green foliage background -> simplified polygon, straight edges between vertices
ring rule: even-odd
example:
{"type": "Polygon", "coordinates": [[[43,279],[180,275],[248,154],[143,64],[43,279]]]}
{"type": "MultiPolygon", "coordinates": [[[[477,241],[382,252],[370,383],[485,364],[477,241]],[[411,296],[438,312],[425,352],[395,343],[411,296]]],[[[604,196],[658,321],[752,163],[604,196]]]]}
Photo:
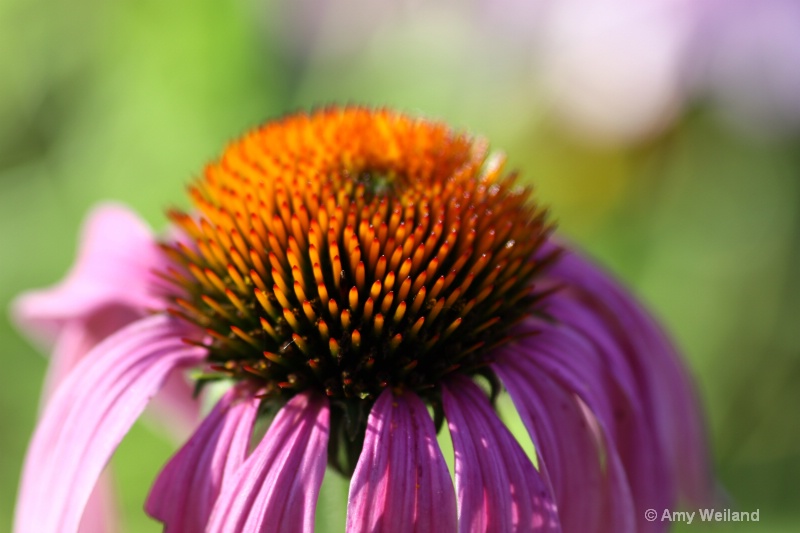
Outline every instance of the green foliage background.
{"type": "MultiPolygon", "coordinates": [[[[331,103],[356,103],[397,108],[444,120],[490,139],[538,190],[566,237],[579,244],[626,282],[661,318],[684,351],[704,399],[719,478],[737,509],[760,510],[760,524],[719,526],[716,530],[774,532],[799,530],[800,390],[800,238],[800,138],[756,139],[731,132],[706,103],[699,102],[662,135],[631,145],[590,145],[566,133],[550,115],[526,74],[482,54],[481,38],[460,18],[436,18],[381,34],[363,46],[337,54],[296,44],[304,37],[287,25],[287,3],[140,0],[135,2],[4,0],[0,1],[0,249],[0,314],[20,291],[57,282],[72,262],[82,217],[95,202],[113,198],[131,205],[156,228],[164,227],[164,207],[185,204],[183,186],[232,139],[251,126],[291,111],[331,103]]],[[[21,461],[34,424],[45,359],[0,316],[0,531],[10,528],[21,461]]],[[[155,532],[160,528],[140,510],[151,480],[176,446],[150,427],[138,424],[113,460],[127,532],[155,532]]],[[[329,472],[318,510],[320,531],[343,531],[347,484],[329,472]]],[[[694,524],[681,530],[702,531],[694,524]]]]}

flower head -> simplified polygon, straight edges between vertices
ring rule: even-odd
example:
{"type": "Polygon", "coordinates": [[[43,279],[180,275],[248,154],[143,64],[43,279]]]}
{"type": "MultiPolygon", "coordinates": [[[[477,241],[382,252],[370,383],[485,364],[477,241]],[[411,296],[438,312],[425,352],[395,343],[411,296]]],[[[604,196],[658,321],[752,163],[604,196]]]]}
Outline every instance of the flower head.
{"type": "Polygon", "coordinates": [[[178,289],[171,312],[204,329],[209,337],[202,342],[220,376],[257,383],[264,397],[285,399],[308,389],[324,393],[338,409],[334,434],[344,432],[344,420],[353,432],[363,435],[369,410],[385,388],[407,389],[435,403],[439,383],[453,373],[489,373],[487,351],[508,339],[508,329],[532,309],[537,296],[530,283],[544,262],[531,259],[547,233],[542,215],[529,200],[529,191],[515,186],[513,178],[503,174],[499,161],[487,162],[486,146],[451,132],[444,125],[424,123],[388,112],[327,110],[311,117],[295,116],[255,131],[231,147],[190,190],[196,210],[192,214],[173,212],[172,220],[194,239],[195,247],[179,244],[167,248],[179,269],[169,273],[178,289]]]}
{"type": "Polygon", "coordinates": [[[317,497],[327,463],[352,478],[346,531],[653,531],[661,528],[644,520],[644,509],[670,507],[679,493],[699,501],[709,496],[710,481],[701,427],[691,387],[672,348],[646,314],[604,274],[552,242],[545,214],[481,141],[434,123],[387,111],[333,108],[270,123],[232,144],[190,187],[193,210],[171,212],[175,236],[160,241],[164,256],[154,267],[162,281],[147,314],[101,342],[69,373],[50,402],[28,452],[17,516],[16,531],[76,531],[92,486],[121,438],[171,372],[188,366],[200,369],[196,385],[218,380],[231,386],[157,478],[145,508],[170,531],[312,531],[317,497]],[[537,468],[494,412],[492,398],[507,388],[535,445],[537,468]],[[455,489],[435,436],[445,419],[455,449],[455,489]],[[276,412],[265,434],[251,450],[255,421],[276,412]],[[46,516],[35,511],[43,500],[52,508],[46,516]]]}

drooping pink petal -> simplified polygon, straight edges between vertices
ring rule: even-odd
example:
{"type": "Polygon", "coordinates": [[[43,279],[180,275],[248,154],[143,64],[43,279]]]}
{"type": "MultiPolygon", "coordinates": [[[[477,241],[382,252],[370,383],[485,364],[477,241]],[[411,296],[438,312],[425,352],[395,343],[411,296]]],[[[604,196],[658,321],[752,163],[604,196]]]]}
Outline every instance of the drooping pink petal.
{"type": "Polygon", "coordinates": [[[155,315],[136,322],[105,340],[80,362],[58,388],[44,412],[33,438],[25,461],[15,521],[15,532],[20,533],[71,533],[76,531],[89,496],[105,465],[123,437],[141,413],[149,400],[159,389],[165,378],[174,368],[200,362],[206,354],[203,349],[186,345],[180,338],[188,333],[185,326],[166,316],[155,315]]]}
{"type": "MultiPolygon", "coordinates": [[[[88,216],[82,232],[80,249],[76,263],[71,272],[60,283],[49,289],[28,292],[15,301],[11,312],[18,325],[33,341],[53,351],[43,390],[43,403],[77,363],[101,341],[131,323],[145,316],[148,306],[157,305],[157,288],[153,271],[165,266],[165,257],[159,250],[148,226],[126,207],[108,203],[96,207],[88,216]]],[[[169,419],[168,432],[182,441],[196,427],[199,409],[192,396],[192,387],[177,371],[168,380],[150,409],[159,419],[169,419]]]]}
{"type": "Polygon", "coordinates": [[[494,412],[487,398],[475,384],[466,377],[457,376],[442,387],[442,397],[455,452],[455,473],[459,515],[459,532],[466,533],[497,531],[518,533],[531,532],[561,532],[556,506],[548,492],[548,486],[516,441],[494,412]]]}
{"type": "MultiPolygon", "coordinates": [[[[125,326],[140,318],[141,314],[121,305],[110,305],[91,313],[87,318],[66,321],[57,334],[50,363],[48,367],[42,392],[41,408],[45,407],[58,386],[78,363],[83,358],[100,342],[125,326]]],[[[177,369],[170,373],[163,388],[156,396],[148,409],[154,419],[165,421],[162,425],[166,433],[181,441],[185,439],[197,424],[200,404],[193,398],[191,385],[187,383],[182,369],[177,369]]],[[[88,500],[81,522],[80,533],[112,533],[120,529],[112,481],[108,472],[104,472],[88,500]]]]}
{"type": "Polygon", "coordinates": [[[347,524],[347,533],[440,533],[455,532],[457,527],[455,494],[449,472],[437,442],[435,428],[425,405],[415,394],[408,392],[397,395],[387,388],[381,395],[372,408],[368,421],[364,445],[350,485],[347,524]]]}
{"type": "Polygon", "coordinates": [[[119,305],[136,310],[158,308],[160,300],[153,290],[156,279],[151,271],[165,264],[165,256],[159,249],[148,226],[131,211],[123,206],[115,204],[102,204],[94,209],[86,219],[80,240],[81,244],[75,264],[64,280],[49,289],[28,292],[17,299],[13,304],[12,315],[19,327],[33,338],[53,339],[66,321],[80,317],[84,317],[101,308],[112,305],[119,305]]]}
{"type": "Polygon", "coordinates": [[[188,441],[167,464],[162,470],[152,488],[145,506],[147,513],[165,524],[165,533],[178,533],[190,531],[203,531],[224,481],[234,473],[245,460],[259,401],[253,397],[251,391],[234,387],[226,392],[188,441]]]}
{"type": "Polygon", "coordinates": [[[327,459],[327,448],[329,433],[329,410],[327,397],[306,391],[295,396],[279,411],[262,440],[232,478],[226,479],[213,510],[206,532],[211,533],[280,533],[313,532],[315,509],[327,459]]]}
{"type": "MultiPolygon", "coordinates": [[[[53,351],[42,394],[43,407],[59,384],[86,354],[103,339],[143,316],[145,309],[133,307],[144,301],[139,294],[134,298],[120,297],[120,284],[115,285],[107,282],[119,273],[132,272],[128,265],[116,263],[130,259],[122,254],[114,254],[100,265],[106,271],[98,273],[96,267],[86,264],[107,250],[119,249],[118,238],[134,237],[133,245],[138,246],[150,235],[147,227],[126,209],[108,204],[94,211],[85,224],[83,249],[80,254],[82,272],[76,267],[67,279],[52,289],[28,292],[16,301],[12,313],[21,329],[27,332],[33,341],[53,351]],[[75,297],[74,307],[69,309],[69,297],[75,297]]],[[[80,526],[81,533],[108,533],[117,530],[117,514],[110,477],[104,473],[90,496],[80,526]]],[[[170,427],[182,429],[196,424],[197,406],[192,410],[184,409],[170,427]]],[[[163,405],[181,405],[192,399],[179,401],[176,391],[161,395],[163,405]]],[[[139,273],[140,278],[148,280],[151,276],[146,256],[139,273]]],[[[136,287],[142,282],[134,279],[123,285],[136,287]]]]}
{"type": "MultiPolygon", "coordinates": [[[[78,363],[84,357],[100,342],[129,324],[141,318],[144,310],[136,310],[120,304],[112,304],[97,309],[87,316],[64,321],[56,336],[50,364],[47,371],[42,397],[42,405],[46,404],[47,400],[55,389],[78,363]]],[[[193,396],[193,387],[187,380],[182,370],[176,369],[166,380],[161,390],[148,407],[148,413],[153,420],[158,421],[170,436],[181,442],[195,429],[199,418],[199,404],[193,396]]]]}
{"type": "Polygon", "coordinates": [[[675,472],[671,468],[663,442],[659,438],[656,421],[649,410],[635,372],[622,348],[610,332],[599,324],[597,318],[580,303],[564,292],[553,298],[549,310],[556,316],[564,318],[560,329],[568,329],[586,338],[601,357],[610,381],[614,385],[607,388],[607,398],[613,411],[613,419],[602,418],[602,424],[609,429],[609,434],[624,467],[634,500],[638,525],[637,529],[643,532],[664,530],[660,522],[649,522],[644,517],[644,510],[654,508],[672,508],[676,502],[675,472]],[[659,483],[653,483],[653,479],[658,479],[659,483]]]}
{"type": "MultiPolygon", "coordinates": [[[[596,418],[606,437],[608,447],[618,453],[634,501],[638,532],[655,531],[662,528],[661,522],[647,522],[644,518],[644,511],[649,508],[668,508],[673,503],[671,478],[652,423],[643,407],[634,383],[628,382],[625,362],[612,342],[610,347],[577,331],[566,324],[553,324],[542,320],[530,319],[523,322],[518,330],[535,331],[536,335],[503,346],[496,354],[496,361],[515,361],[519,367],[525,362],[518,359],[527,359],[566,390],[575,395],[586,404],[596,418]]],[[[548,298],[548,310],[555,308],[555,300],[565,298],[566,292],[562,291],[548,298]]]]}
{"type": "Polygon", "coordinates": [[[593,435],[598,446],[604,453],[602,457],[605,461],[606,480],[605,491],[609,503],[604,507],[600,520],[601,526],[598,531],[610,533],[630,531],[637,531],[634,502],[630,487],[627,481],[624,467],[617,451],[610,443],[607,430],[601,427],[600,423],[591,410],[579,398],[575,398],[593,435]]]}
{"type": "Polygon", "coordinates": [[[635,378],[643,407],[654,425],[662,453],[667,457],[669,471],[675,476],[679,496],[696,505],[709,505],[716,498],[705,433],[698,398],[692,382],[677,352],[662,330],[625,290],[597,267],[574,253],[565,253],[547,274],[550,279],[567,284],[570,298],[590,311],[590,318],[576,316],[569,312],[558,313],[556,318],[595,338],[597,329],[605,330],[613,339],[635,378]]]}
{"type": "MultiPolygon", "coordinates": [[[[615,448],[609,445],[602,427],[595,433],[592,427],[600,425],[577,397],[536,366],[532,359],[514,354],[514,345],[510,345],[492,366],[508,391],[533,441],[540,460],[540,469],[548,471],[554,488],[562,528],[565,533],[590,533],[595,532],[622,533],[635,531],[633,502],[622,465],[615,448]]],[[[538,337],[531,337],[528,342],[535,343],[538,337]]]]}

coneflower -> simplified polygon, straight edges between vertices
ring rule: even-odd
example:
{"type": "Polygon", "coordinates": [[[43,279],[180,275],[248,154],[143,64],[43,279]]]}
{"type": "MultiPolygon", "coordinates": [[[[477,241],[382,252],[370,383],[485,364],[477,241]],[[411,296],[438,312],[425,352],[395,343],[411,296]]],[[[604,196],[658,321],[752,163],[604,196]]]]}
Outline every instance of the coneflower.
{"type": "Polygon", "coordinates": [[[606,275],[554,242],[547,217],[484,142],[438,124],[387,111],[333,108],[269,123],[232,144],[189,188],[193,210],[170,212],[172,235],[158,242],[161,254],[150,254],[157,239],[126,242],[128,217],[103,234],[125,253],[102,255],[70,278],[73,292],[56,290],[23,299],[18,311],[23,324],[46,325],[51,299],[65,306],[63,322],[86,324],[84,315],[68,313],[70,306],[102,309],[123,303],[135,316],[80,358],[49,400],[27,455],[16,517],[16,533],[76,532],[95,483],[118,443],[170,374],[192,367],[197,391],[213,381],[228,384],[226,393],[156,479],[145,509],[170,532],[313,531],[317,497],[327,464],[351,479],[347,532],[658,531],[664,526],[646,521],[644,510],[671,508],[681,495],[699,502],[708,497],[711,485],[702,428],[692,388],[671,345],[648,316],[606,275]],[[536,448],[536,467],[495,413],[493,399],[506,388],[536,448]],[[455,487],[435,437],[446,423],[455,449],[455,487]],[[270,420],[266,433],[253,433],[258,420],[270,420]]]}

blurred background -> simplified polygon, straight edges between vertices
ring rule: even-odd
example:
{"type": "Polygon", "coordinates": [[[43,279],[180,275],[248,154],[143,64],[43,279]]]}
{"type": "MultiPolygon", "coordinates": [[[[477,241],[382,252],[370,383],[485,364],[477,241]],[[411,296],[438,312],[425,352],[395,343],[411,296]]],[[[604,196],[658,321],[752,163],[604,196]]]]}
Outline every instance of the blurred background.
{"type": "MultiPolygon", "coordinates": [[[[793,532],[800,530],[800,415],[800,3],[795,0],[519,0],[426,1],[376,0],[237,0],[229,2],[132,0],[0,0],[0,314],[0,531],[10,527],[22,456],[33,428],[46,359],[12,329],[5,312],[14,294],[58,281],[73,261],[81,219],[93,203],[110,198],[130,204],[156,228],[164,228],[164,207],[185,204],[183,188],[230,141],[250,127],[285,113],[331,103],[357,103],[390,107],[441,120],[490,139],[550,207],[563,236],[577,243],[626,282],[666,325],[686,355],[705,404],[719,480],[739,511],[761,510],[759,524],[719,524],[713,531],[793,532]]],[[[138,425],[113,460],[127,532],[156,532],[160,528],[140,510],[150,483],[176,445],[146,425],[138,425]]],[[[317,514],[325,518],[320,531],[343,531],[346,484],[328,474],[317,514]]],[[[706,531],[694,523],[677,531],[706,531]]]]}

